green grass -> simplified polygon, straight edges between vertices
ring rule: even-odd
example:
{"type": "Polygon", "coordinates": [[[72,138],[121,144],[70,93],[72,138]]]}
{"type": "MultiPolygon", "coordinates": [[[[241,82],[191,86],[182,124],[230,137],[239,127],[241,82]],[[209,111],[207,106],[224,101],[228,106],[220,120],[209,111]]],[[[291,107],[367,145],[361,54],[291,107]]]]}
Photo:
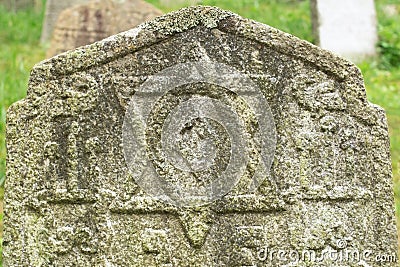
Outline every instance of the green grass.
{"type": "MultiPolygon", "coordinates": [[[[359,64],[364,76],[369,100],[383,107],[387,112],[390,131],[392,159],[398,223],[400,227],[400,112],[400,32],[398,28],[400,24],[400,4],[398,0],[376,0],[379,24],[379,36],[380,40],[378,46],[380,53],[379,57],[359,64]],[[397,7],[398,13],[390,16],[384,12],[388,4],[397,7]]],[[[37,62],[44,59],[45,49],[39,43],[43,11],[28,10],[15,13],[8,12],[0,5],[0,184],[5,176],[5,119],[6,109],[14,102],[25,96],[30,69],[37,62]]],[[[202,0],[201,5],[213,5],[230,10],[241,15],[267,24],[312,42],[311,18],[309,5],[309,1],[271,0],[202,0]]],[[[163,6],[160,0],[147,0],[165,12],[174,10],[185,5],[163,6]]],[[[0,198],[2,198],[2,188],[0,188],[0,198]]],[[[0,214],[2,210],[0,205],[0,214]]]]}

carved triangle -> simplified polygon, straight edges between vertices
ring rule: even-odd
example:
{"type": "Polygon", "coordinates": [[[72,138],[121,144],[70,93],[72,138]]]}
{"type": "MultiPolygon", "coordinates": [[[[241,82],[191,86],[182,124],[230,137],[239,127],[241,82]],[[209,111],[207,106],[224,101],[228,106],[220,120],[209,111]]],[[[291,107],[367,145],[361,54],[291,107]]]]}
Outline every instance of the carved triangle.
{"type": "Polygon", "coordinates": [[[210,230],[214,221],[214,214],[211,210],[207,208],[203,208],[200,210],[195,210],[190,208],[186,208],[179,211],[178,214],[180,220],[184,231],[187,238],[192,247],[199,248],[203,245],[210,230]]]}

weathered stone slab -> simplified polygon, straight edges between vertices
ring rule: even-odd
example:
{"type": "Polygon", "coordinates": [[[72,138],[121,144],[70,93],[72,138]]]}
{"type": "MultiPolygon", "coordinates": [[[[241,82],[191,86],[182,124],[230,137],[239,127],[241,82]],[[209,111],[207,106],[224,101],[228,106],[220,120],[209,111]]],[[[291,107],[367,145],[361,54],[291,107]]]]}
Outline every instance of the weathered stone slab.
{"type": "Polygon", "coordinates": [[[141,0],[126,0],[124,1],[99,0],[84,4],[74,6],[63,11],[60,15],[55,26],[52,40],[47,55],[49,57],[85,45],[98,41],[112,35],[132,28],[143,22],[153,19],[157,16],[162,15],[162,12],[150,4],[141,0]]]}
{"type": "Polygon", "coordinates": [[[374,0],[351,0],[339,2],[335,0],[311,0],[314,33],[318,43],[322,48],[330,50],[353,61],[358,61],[376,55],[376,44],[378,39],[377,35],[376,14],[374,0]]]}
{"type": "Polygon", "coordinates": [[[53,30],[56,22],[60,13],[64,10],[72,6],[89,2],[91,0],[70,0],[66,1],[52,0],[47,0],[46,3],[46,8],[45,15],[43,23],[41,38],[41,43],[49,41],[53,33],[53,30]]]}
{"type": "Polygon", "coordinates": [[[381,264],[376,256],[396,257],[397,245],[387,123],[383,109],[368,102],[361,73],[355,65],[309,43],[270,27],[212,7],[192,7],[166,15],[128,31],[39,63],[32,69],[27,97],[9,108],[7,120],[7,172],[5,204],[4,258],[6,266],[284,266],[398,266],[393,260],[381,264]]]}

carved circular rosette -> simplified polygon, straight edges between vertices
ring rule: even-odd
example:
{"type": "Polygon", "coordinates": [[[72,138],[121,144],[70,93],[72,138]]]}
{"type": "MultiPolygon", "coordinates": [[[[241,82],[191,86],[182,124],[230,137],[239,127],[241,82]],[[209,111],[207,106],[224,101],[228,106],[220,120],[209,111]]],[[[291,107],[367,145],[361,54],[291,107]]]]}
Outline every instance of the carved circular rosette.
{"type": "Polygon", "coordinates": [[[177,206],[201,206],[216,200],[240,187],[239,191],[254,191],[266,177],[273,160],[276,143],[276,131],[272,113],[264,96],[256,85],[245,75],[233,68],[221,63],[206,61],[200,61],[174,65],[148,78],[136,91],[129,104],[125,115],[123,127],[123,147],[125,159],[130,172],[137,183],[146,193],[158,199],[177,206]]]}

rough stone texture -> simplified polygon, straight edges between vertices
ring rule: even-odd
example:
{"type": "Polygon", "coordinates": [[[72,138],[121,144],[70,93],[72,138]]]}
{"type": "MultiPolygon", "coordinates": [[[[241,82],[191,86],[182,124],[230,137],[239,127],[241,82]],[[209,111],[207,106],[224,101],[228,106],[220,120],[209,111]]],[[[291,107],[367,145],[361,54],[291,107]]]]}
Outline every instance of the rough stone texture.
{"type": "Polygon", "coordinates": [[[339,5],[337,0],[311,0],[311,7],[313,20],[313,31],[318,43],[322,48],[330,50],[353,61],[358,61],[376,55],[377,31],[376,13],[375,9],[374,0],[355,0],[341,1],[339,5]]]}
{"type": "MultiPolygon", "coordinates": [[[[318,254],[327,249],[343,251],[371,251],[371,255],[395,255],[397,250],[388,130],[385,114],[381,108],[368,102],[361,73],[355,65],[309,43],[270,27],[212,7],[192,7],[165,15],[131,30],[39,63],[32,69],[27,97],[11,106],[7,118],[7,173],[5,203],[4,266],[281,266],[289,263],[275,259],[271,262],[258,257],[262,248],[302,251],[310,250],[318,254]],[[269,105],[276,125],[277,140],[274,161],[268,176],[257,190],[251,193],[242,181],[223,198],[205,206],[188,208],[169,205],[143,192],[129,174],[123,153],[122,128],[129,101],[141,84],[163,69],[185,62],[203,61],[222,63],[234,68],[257,84],[269,105]]],[[[160,142],[160,128],[166,116],[181,102],[188,98],[209,97],[242,109],[238,116],[249,126],[242,135],[249,137],[251,128],[257,132],[259,126],[241,97],[229,90],[205,83],[172,89],[156,103],[146,130],[152,163],[160,167],[160,156],[155,152],[160,142]]],[[[295,266],[396,266],[394,262],[379,263],[370,258],[371,262],[338,262],[328,258],[320,262],[311,261],[299,262],[295,266]]],[[[201,128],[211,122],[201,121],[185,130],[201,128]]],[[[245,151],[250,155],[257,155],[258,147],[245,151]]],[[[255,166],[245,166],[250,172],[255,166]]],[[[185,133],[177,132],[177,138],[185,133]]]]}
{"type": "Polygon", "coordinates": [[[54,0],[47,0],[46,3],[46,9],[43,24],[41,38],[41,42],[43,43],[49,41],[52,35],[54,27],[60,13],[64,10],[72,6],[89,2],[91,0],[70,0],[66,1],[54,0]]]}
{"type": "Polygon", "coordinates": [[[60,14],[55,27],[51,44],[47,53],[48,57],[85,45],[95,42],[117,33],[130,29],[147,20],[153,19],[157,16],[162,15],[162,12],[151,5],[141,0],[127,0],[123,1],[111,0],[97,0],[86,4],[78,5],[72,7],[65,10],[60,14]]]}

